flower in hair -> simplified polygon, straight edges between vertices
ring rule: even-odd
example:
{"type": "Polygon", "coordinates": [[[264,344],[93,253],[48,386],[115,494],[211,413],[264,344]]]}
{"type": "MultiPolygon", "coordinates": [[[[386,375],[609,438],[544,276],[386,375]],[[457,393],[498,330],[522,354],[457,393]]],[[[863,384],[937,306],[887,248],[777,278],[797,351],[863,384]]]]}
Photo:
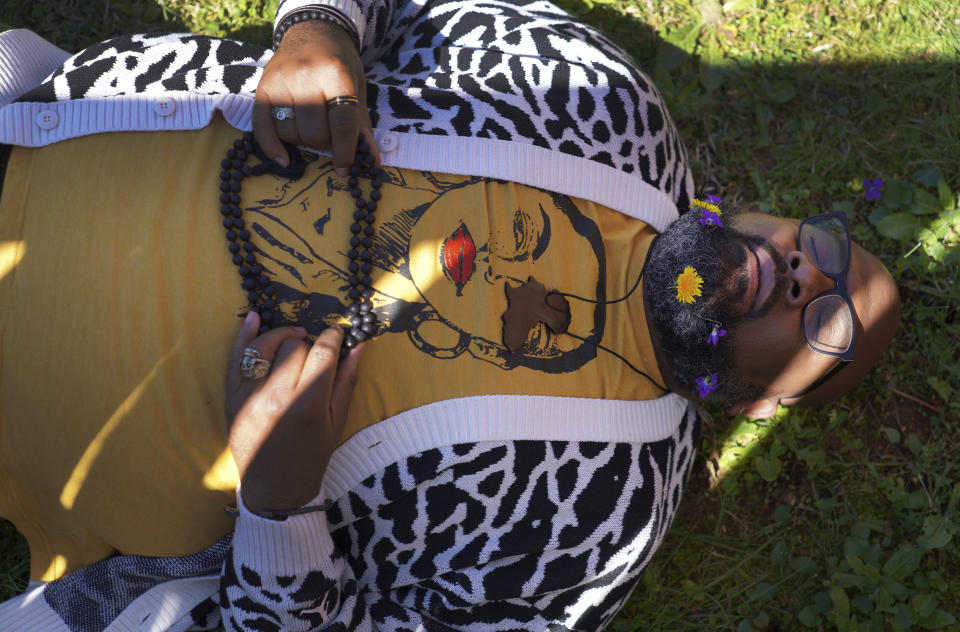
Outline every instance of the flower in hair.
{"type": "Polygon", "coordinates": [[[726,335],[727,331],[718,324],[714,323],[711,333],[708,337],[707,342],[715,347],[716,347],[719,341],[719,338],[726,335]]]}
{"type": "Polygon", "coordinates": [[[696,378],[696,387],[699,398],[705,398],[712,392],[718,388],[718,373],[714,373],[710,376],[704,376],[696,378]]]}
{"type": "Polygon", "coordinates": [[[702,296],[701,287],[703,283],[703,279],[693,267],[687,266],[682,273],[678,275],[675,286],[677,291],[677,300],[684,303],[694,303],[697,296],[702,296]]]}
{"type": "Polygon", "coordinates": [[[701,209],[701,218],[699,221],[701,225],[713,225],[723,227],[723,224],[720,218],[722,214],[720,208],[711,199],[721,200],[713,196],[707,196],[712,201],[704,201],[697,199],[691,200],[691,206],[701,209]]]}

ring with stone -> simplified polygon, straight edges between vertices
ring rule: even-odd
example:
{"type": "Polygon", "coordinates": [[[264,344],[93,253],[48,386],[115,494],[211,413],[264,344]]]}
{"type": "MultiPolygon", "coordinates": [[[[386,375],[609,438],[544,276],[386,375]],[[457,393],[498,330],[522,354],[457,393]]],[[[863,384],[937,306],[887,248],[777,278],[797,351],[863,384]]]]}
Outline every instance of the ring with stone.
{"type": "Polygon", "coordinates": [[[360,104],[359,98],[354,95],[342,95],[329,99],[326,104],[328,108],[331,108],[342,105],[350,105],[358,108],[360,104]]]}
{"type": "Polygon", "coordinates": [[[280,106],[276,106],[271,109],[272,118],[277,121],[282,121],[295,118],[295,114],[293,108],[280,106]]]}
{"type": "Polygon", "coordinates": [[[243,357],[240,364],[240,372],[242,377],[251,380],[257,380],[262,378],[268,374],[272,365],[270,361],[262,359],[260,352],[254,348],[246,347],[243,352],[243,357]]]}

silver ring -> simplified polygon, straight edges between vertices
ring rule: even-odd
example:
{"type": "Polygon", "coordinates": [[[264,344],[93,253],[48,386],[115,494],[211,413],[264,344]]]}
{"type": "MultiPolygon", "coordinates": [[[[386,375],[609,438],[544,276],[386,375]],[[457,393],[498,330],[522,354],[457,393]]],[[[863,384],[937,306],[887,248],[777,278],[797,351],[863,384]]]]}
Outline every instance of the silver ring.
{"type": "Polygon", "coordinates": [[[293,108],[287,107],[276,106],[271,108],[271,116],[275,121],[291,120],[295,118],[295,113],[293,108]]]}
{"type": "Polygon", "coordinates": [[[328,108],[331,108],[342,105],[350,105],[358,108],[360,104],[358,96],[352,95],[342,95],[344,96],[339,96],[329,99],[326,104],[328,108]]]}
{"type": "Polygon", "coordinates": [[[243,356],[240,366],[240,372],[242,377],[251,380],[257,380],[262,378],[268,374],[273,364],[269,361],[262,359],[259,351],[249,347],[244,349],[243,356]]]}

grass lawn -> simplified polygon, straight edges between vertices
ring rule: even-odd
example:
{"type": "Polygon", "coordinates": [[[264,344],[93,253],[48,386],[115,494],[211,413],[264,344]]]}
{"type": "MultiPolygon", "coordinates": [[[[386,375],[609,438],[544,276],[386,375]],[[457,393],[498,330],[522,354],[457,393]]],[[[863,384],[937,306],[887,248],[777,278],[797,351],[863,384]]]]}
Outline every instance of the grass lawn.
{"type": "MultiPolygon", "coordinates": [[[[797,218],[832,209],[846,210],[855,240],[880,256],[897,279],[903,300],[902,325],[884,360],[850,396],[822,410],[786,410],[768,421],[752,421],[713,409],[683,506],[669,537],[612,629],[620,631],[959,629],[960,559],[954,537],[960,542],[960,318],[960,205],[960,5],[950,0],[610,0],[560,0],[565,9],[605,31],[636,57],[662,90],[689,150],[700,192],[750,202],[769,212],[797,218]],[[880,199],[871,199],[875,180],[883,181],[880,199]]],[[[274,2],[255,0],[111,0],[0,0],[0,21],[29,27],[71,51],[117,33],[147,30],[189,30],[267,43],[274,2]]],[[[0,600],[21,589],[26,570],[26,546],[9,524],[0,523],[0,600]]]]}

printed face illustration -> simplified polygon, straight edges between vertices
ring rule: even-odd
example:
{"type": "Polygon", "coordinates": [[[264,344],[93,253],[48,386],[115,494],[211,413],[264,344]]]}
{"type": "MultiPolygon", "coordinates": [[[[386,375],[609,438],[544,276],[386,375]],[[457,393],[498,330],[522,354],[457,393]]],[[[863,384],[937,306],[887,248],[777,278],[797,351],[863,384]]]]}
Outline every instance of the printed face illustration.
{"type": "MultiPolygon", "coordinates": [[[[381,322],[377,335],[405,332],[416,348],[439,359],[457,357],[465,352],[503,368],[523,366],[548,372],[570,372],[594,358],[605,323],[605,305],[571,300],[572,330],[587,340],[552,333],[543,325],[535,326],[523,348],[512,354],[502,345],[501,316],[507,307],[505,285],[519,286],[532,277],[552,289],[593,300],[605,300],[604,245],[595,222],[583,215],[570,198],[479,179],[448,176],[448,182],[431,173],[407,174],[389,169],[377,218],[373,248],[374,307],[381,322]]],[[[290,322],[304,326],[313,334],[340,321],[348,304],[347,240],[351,216],[350,200],[325,158],[311,165],[301,179],[291,183],[275,177],[272,191],[246,209],[261,260],[277,288],[282,311],[290,322]]]]}
{"type": "MultiPolygon", "coordinates": [[[[478,182],[469,186],[446,191],[438,200],[443,209],[425,211],[411,231],[409,255],[411,280],[445,326],[470,336],[474,354],[504,366],[514,364],[543,368],[549,365],[580,365],[579,354],[595,355],[593,347],[588,352],[582,341],[572,336],[552,334],[544,324],[535,325],[525,346],[512,354],[502,345],[502,314],[507,308],[505,285],[520,286],[532,277],[549,289],[597,300],[603,292],[603,248],[596,225],[584,217],[568,197],[501,186],[496,183],[478,182]]],[[[602,332],[604,311],[592,304],[574,300],[571,304],[573,331],[584,336],[602,332]]]]}

